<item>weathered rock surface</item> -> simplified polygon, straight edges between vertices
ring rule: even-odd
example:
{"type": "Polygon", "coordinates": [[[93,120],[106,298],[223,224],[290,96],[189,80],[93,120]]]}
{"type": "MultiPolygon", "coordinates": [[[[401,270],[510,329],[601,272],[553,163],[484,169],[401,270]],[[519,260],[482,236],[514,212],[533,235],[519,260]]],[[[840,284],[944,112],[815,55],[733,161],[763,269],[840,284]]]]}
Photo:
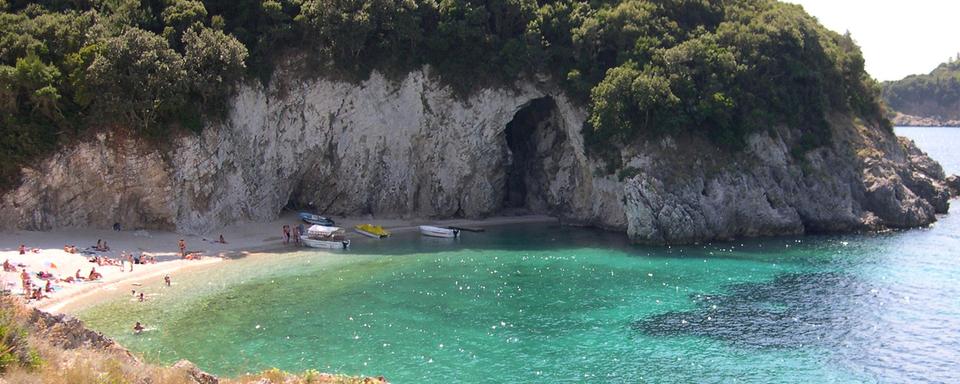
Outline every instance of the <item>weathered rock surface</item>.
{"type": "Polygon", "coordinates": [[[217,376],[207,373],[201,370],[193,363],[187,360],[181,360],[173,365],[173,368],[187,372],[191,379],[198,384],[219,384],[220,380],[217,376]]]}
{"type": "Polygon", "coordinates": [[[705,241],[735,237],[909,227],[931,223],[948,208],[943,170],[910,142],[898,140],[892,133],[852,123],[849,118],[833,117],[833,146],[810,151],[797,160],[791,150],[799,138],[787,128],[775,128],[750,136],[746,150],[736,153],[720,150],[702,139],[679,136],[637,143],[619,151],[626,168],[618,175],[606,175],[600,161],[587,156],[581,133],[586,113],[549,82],[520,81],[513,87],[480,90],[464,100],[431,78],[425,69],[393,82],[376,73],[361,83],[296,77],[295,71],[280,71],[268,89],[254,84],[240,89],[227,119],[196,136],[177,137],[171,151],[159,150],[130,139],[104,135],[64,150],[25,172],[23,184],[0,198],[0,226],[33,229],[79,226],[107,227],[119,221],[127,228],[165,228],[204,233],[237,221],[273,219],[284,206],[305,206],[334,215],[370,214],[383,217],[482,217],[502,212],[518,188],[510,178],[522,173],[521,204],[530,211],[556,215],[568,222],[624,231],[637,242],[664,243],[705,241]],[[508,141],[507,137],[523,137],[523,146],[508,141]],[[517,114],[535,107],[538,113],[517,114]]]}
{"type": "Polygon", "coordinates": [[[960,176],[956,175],[951,175],[946,178],[945,181],[951,193],[951,196],[954,197],[960,196],[960,176]]]}

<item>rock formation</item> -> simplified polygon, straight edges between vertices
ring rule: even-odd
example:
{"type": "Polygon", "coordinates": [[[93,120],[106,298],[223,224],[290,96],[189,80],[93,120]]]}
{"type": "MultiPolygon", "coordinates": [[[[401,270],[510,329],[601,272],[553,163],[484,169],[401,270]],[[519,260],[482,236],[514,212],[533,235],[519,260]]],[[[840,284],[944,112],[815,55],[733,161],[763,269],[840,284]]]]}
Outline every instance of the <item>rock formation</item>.
{"type": "Polygon", "coordinates": [[[910,115],[897,112],[891,120],[893,124],[897,126],[918,127],[960,127],[960,119],[953,119],[930,116],[924,116],[910,115]]]}
{"type": "Polygon", "coordinates": [[[889,131],[853,123],[849,117],[832,116],[832,145],[795,155],[799,133],[780,126],[750,136],[744,151],[720,150],[704,139],[677,135],[640,141],[619,151],[624,170],[607,175],[603,162],[587,154],[581,132],[587,112],[548,80],[518,82],[512,87],[483,89],[463,98],[434,79],[426,68],[393,81],[377,73],[359,83],[327,79],[305,79],[290,69],[278,71],[269,86],[249,85],[239,89],[226,120],[208,127],[201,134],[176,138],[170,149],[161,149],[133,139],[103,134],[61,151],[25,172],[22,184],[0,198],[0,226],[40,230],[79,226],[108,227],[118,221],[126,228],[165,228],[204,233],[237,221],[273,219],[286,206],[309,207],[328,214],[403,217],[485,217],[512,207],[559,216],[567,222],[624,231],[635,241],[646,243],[680,243],[751,236],[911,227],[930,223],[947,210],[947,190],[942,169],[908,141],[900,141],[889,131]]]}

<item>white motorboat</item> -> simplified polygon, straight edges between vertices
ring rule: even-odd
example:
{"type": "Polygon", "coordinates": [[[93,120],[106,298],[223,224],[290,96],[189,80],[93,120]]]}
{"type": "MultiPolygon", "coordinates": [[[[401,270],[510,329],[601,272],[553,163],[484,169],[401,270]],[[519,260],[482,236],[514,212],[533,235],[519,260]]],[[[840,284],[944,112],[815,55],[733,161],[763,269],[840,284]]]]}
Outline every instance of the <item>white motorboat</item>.
{"type": "Polygon", "coordinates": [[[314,248],[335,249],[345,249],[349,248],[350,243],[350,239],[336,240],[333,239],[329,240],[323,240],[311,238],[304,235],[300,237],[304,245],[314,248]]]}
{"type": "Polygon", "coordinates": [[[454,238],[459,237],[460,231],[456,229],[443,228],[434,226],[429,226],[423,225],[418,227],[422,235],[433,237],[448,238],[454,238]]]}
{"type": "Polygon", "coordinates": [[[304,245],[315,248],[336,249],[345,249],[349,247],[351,241],[344,237],[344,232],[342,228],[330,226],[314,225],[307,229],[307,233],[300,237],[304,245]]]}

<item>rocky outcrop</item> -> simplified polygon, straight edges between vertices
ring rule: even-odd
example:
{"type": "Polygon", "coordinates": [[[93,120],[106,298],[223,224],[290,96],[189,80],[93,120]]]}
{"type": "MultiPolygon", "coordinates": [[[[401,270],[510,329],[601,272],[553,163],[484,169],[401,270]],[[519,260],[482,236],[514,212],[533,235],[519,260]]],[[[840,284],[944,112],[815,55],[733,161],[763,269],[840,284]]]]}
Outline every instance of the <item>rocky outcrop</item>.
{"type": "Polygon", "coordinates": [[[159,150],[132,139],[105,135],[66,149],[25,172],[23,184],[0,198],[0,226],[37,229],[77,226],[108,227],[118,221],[128,228],[165,228],[204,233],[237,221],[273,219],[285,206],[310,207],[328,214],[392,217],[485,217],[513,208],[559,216],[566,222],[624,231],[637,242],[654,243],[696,242],[737,237],[909,227],[930,223],[948,207],[942,171],[910,142],[901,142],[889,131],[856,124],[842,116],[833,116],[833,145],[796,156],[797,133],[779,126],[751,136],[744,151],[721,150],[702,139],[682,135],[646,140],[616,150],[625,168],[609,175],[601,161],[587,155],[581,135],[586,112],[548,80],[522,81],[511,87],[483,89],[464,99],[431,77],[427,68],[394,81],[375,73],[361,84],[327,79],[303,79],[292,69],[278,71],[269,87],[250,85],[239,89],[228,118],[197,135],[176,138],[171,150],[159,150]]]}
{"type": "Polygon", "coordinates": [[[198,384],[219,384],[220,380],[217,376],[207,373],[201,370],[193,363],[187,360],[181,360],[173,365],[173,368],[186,372],[192,380],[198,384]]]}
{"type": "Polygon", "coordinates": [[[43,338],[55,346],[64,349],[76,349],[83,348],[114,353],[125,358],[130,362],[139,363],[138,359],[126,349],[101,333],[88,329],[78,320],[64,314],[52,314],[35,309],[31,309],[27,321],[32,329],[34,334],[43,338]]]}
{"type": "Polygon", "coordinates": [[[950,190],[952,197],[956,197],[960,196],[960,176],[956,175],[951,175],[946,178],[945,181],[947,185],[950,190]]]}
{"type": "MultiPolygon", "coordinates": [[[[960,119],[954,118],[945,118],[937,116],[924,116],[910,115],[898,112],[897,112],[891,120],[892,123],[897,126],[918,127],[960,127],[960,119]]],[[[960,107],[958,107],[957,111],[960,111],[960,107]]]]}

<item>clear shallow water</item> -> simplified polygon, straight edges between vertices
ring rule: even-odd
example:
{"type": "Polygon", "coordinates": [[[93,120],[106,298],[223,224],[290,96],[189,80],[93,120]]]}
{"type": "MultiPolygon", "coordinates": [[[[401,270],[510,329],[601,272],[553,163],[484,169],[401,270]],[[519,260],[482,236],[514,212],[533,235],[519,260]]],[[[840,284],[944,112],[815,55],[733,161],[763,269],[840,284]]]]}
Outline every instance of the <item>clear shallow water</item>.
{"type": "Polygon", "coordinates": [[[385,375],[396,383],[462,382],[959,382],[960,374],[960,215],[948,216],[932,228],[880,235],[763,239],[716,245],[663,248],[630,246],[618,235],[583,229],[548,226],[505,226],[455,241],[426,239],[407,233],[387,241],[359,240],[350,252],[334,255],[307,252],[240,259],[197,273],[175,276],[175,287],[144,286],[154,296],[145,304],[124,297],[81,312],[79,318],[153,360],[170,362],[184,357],[215,373],[229,375],[275,367],[293,371],[315,369],[353,374],[385,375]],[[128,332],[134,321],[143,321],[151,330],[137,337],[128,332]]]}

